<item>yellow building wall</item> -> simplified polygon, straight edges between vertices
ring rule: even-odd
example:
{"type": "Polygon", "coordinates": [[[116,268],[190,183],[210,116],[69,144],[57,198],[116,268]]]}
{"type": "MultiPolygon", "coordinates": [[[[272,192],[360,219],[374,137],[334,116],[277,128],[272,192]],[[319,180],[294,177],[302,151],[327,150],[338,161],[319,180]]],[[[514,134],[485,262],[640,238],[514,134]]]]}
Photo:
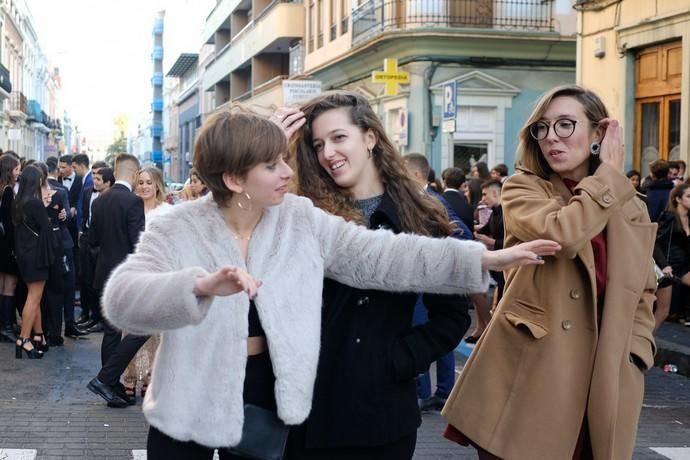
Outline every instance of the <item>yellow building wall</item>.
{"type": "Polygon", "coordinates": [[[682,40],[683,52],[681,98],[681,158],[687,162],[689,158],[690,106],[690,0],[624,0],[599,11],[584,10],[578,14],[577,70],[576,77],[578,83],[597,92],[613,116],[622,122],[626,138],[626,159],[633,159],[635,119],[634,114],[635,94],[634,55],[637,50],[660,43],[673,40],[682,40]],[[604,39],[605,57],[596,57],[595,52],[604,39]]]}

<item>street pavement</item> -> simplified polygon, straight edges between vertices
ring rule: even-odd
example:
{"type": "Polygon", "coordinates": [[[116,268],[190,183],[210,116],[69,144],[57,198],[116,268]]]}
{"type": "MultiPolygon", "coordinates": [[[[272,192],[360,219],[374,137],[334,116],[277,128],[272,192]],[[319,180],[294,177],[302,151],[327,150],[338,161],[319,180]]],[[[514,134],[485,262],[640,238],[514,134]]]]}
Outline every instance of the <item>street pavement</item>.
{"type": "MultiPolygon", "coordinates": [[[[0,344],[0,460],[65,459],[145,459],[147,425],[141,413],[141,400],[137,405],[124,409],[108,409],[102,400],[87,390],[84,385],[97,373],[100,366],[99,349],[102,334],[91,334],[88,339],[75,341],[67,339],[64,347],[51,349],[43,360],[15,360],[13,344],[0,344]]],[[[657,367],[647,374],[647,388],[634,459],[643,460],[690,459],[690,379],[682,375],[665,373],[657,367]],[[665,455],[655,452],[652,448],[686,448],[680,451],[664,450],[665,455]]],[[[419,431],[415,460],[443,460],[476,458],[472,450],[455,445],[440,436],[446,424],[437,412],[423,415],[423,424],[419,431]]],[[[459,366],[465,357],[457,353],[459,366]]]]}

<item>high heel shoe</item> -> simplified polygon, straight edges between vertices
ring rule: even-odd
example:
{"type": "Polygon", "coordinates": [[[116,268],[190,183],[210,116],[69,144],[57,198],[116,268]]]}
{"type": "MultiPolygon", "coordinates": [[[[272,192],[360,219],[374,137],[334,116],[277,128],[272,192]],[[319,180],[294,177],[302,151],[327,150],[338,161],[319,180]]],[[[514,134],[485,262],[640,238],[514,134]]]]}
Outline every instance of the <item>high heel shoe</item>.
{"type": "Polygon", "coordinates": [[[36,348],[28,349],[24,347],[28,343],[33,343],[29,338],[22,338],[21,337],[17,340],[22,343],[15,343],[15,349],[16,347],[15,356],[16,359],[22,359],[22,350],[26,353],[28,359],[41,359],[44,355],[36,348]]]}
{"type": "Polygon", "coordinates": [[[49,350],[49,346],[46,340],[45,339],[43,332],[39,333],[33,333],[32,336],[32,342],[34,346],[34,348],[38,349],[41,353],[45,353],[49,350]],[[40,338],[37,341],[36,338],[40,338]]]}

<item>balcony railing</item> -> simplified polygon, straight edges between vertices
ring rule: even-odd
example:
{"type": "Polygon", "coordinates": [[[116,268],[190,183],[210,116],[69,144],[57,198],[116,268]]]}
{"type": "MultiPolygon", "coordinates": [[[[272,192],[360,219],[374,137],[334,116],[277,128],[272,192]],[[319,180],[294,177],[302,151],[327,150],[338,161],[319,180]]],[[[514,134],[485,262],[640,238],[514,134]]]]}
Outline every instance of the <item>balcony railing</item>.
{"type": "Polygon", "coordinates": [[[15,111],[19,111],[25,114],[29,113],[28,112],[27,104],[27,100],[24,94],[17,91],[11,92],[10,103],[10,109],[15,111]]]}
{"type": "Polygon", "coordinates": [[[289,61],[290,63],[289,76],[292,77],[303,74],[304,72],[305,46],[301,41],[296,45],[289,49],[289,61]]]}
{"type": "Polygon", "coordinates": [[[369,0],[352,12],[353,44],[359,44],[384,31],[421,28],[470,28],[533,31],[553,31],[552,16],[553,2],[541,0],[409,0],[402,2],[395,0],[369,0]]]}

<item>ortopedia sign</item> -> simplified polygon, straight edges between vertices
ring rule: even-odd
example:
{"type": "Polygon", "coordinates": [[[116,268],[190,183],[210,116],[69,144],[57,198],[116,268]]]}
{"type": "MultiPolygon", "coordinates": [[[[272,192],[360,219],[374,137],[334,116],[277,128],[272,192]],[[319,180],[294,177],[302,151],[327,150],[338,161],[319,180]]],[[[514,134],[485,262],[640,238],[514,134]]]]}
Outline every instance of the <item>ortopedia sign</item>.
{"type": "Polygon", "coordinates": [[[317,80],[285,80],[282,82],[283,90],[283,103],[285,106],[289,106],[307,101],[313,97],[322,93],[322,82],[317,80]]]}
{"type": "Polygon", "coordinates": [[[389,96],[398,94],[398,84],[409,84],[410,77],[409,72],[398,70],[398,66],[397,59],[384,59],[384,71],[376,71],[372,72],[372,82],[377,83],[386,83],[385,94],[389,96]]]}

